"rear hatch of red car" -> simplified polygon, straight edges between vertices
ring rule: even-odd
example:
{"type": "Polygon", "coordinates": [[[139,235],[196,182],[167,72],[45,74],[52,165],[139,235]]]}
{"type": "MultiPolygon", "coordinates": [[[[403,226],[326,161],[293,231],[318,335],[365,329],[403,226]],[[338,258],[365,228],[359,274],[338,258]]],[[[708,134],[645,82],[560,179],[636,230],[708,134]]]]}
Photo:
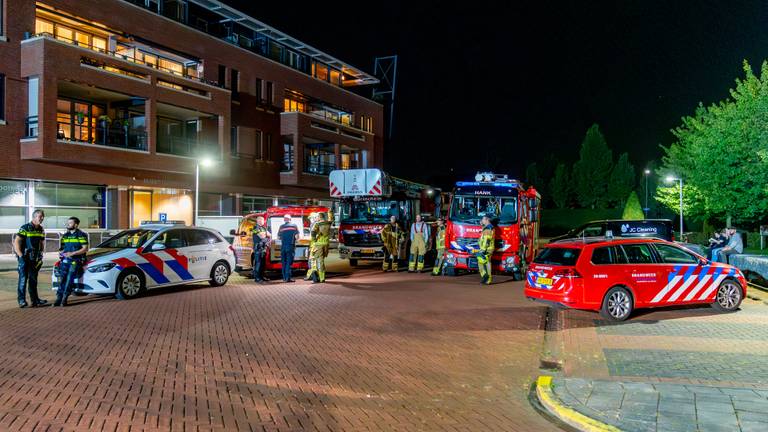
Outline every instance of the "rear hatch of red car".
{"type": "Polygon", "coordinates": [[[547,245],[536,257],[533,262],[529,267],[526,283],[529,288],[553,291],[559,291],[571,285],[573,279],[582,278],[576,268],[576,264],[581,253],[581,248],[573,247],[564,247],[547,245]]]}

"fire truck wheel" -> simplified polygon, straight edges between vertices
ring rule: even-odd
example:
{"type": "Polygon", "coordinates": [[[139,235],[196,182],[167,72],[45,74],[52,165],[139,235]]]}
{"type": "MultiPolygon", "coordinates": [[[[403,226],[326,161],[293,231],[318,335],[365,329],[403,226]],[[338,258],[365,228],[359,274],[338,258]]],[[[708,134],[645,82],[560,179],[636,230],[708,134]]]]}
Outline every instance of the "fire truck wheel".
{"type": "Polygon", "coordinates": [[[456,267],[450,267],[446,266],[443,270],[443,274],[446,276],[457,276],[457,272],[455,268],[456,267]]]}
{"type": "Polygon", "coordinates": [[[358,260],[356,259],[350,259],[349,262],[350,266],[353,267],[357,267],[358,265],[358,260]]]}

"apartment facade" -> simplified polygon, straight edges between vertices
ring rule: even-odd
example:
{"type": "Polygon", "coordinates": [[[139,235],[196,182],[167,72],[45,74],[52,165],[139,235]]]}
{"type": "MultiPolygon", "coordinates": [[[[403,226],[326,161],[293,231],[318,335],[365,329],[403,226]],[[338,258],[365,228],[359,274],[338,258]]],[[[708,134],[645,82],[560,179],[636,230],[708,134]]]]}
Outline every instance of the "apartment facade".
{"type": "Polygon", "coordinates": [[[200,216],[235,216],[276,204],[327,200],[327,173],[334,168],[380,167],[383,159],[383,111],[380,105],[352,91],[377,82],[374,77],[215,0],[0,0],[0,147],[6,156],[0,160],[0,229],[13,229],[28,219],[33,208],[45,208],[49,227],[60,229],[71,214],[80,217],[84,228],[112,229],[136,226],[143,220],[157,219],[161,216],[193,222],[195,172],[201,158],[214,160],[213,167],[200,167],[200,201],[198,209],[200,216]]]}

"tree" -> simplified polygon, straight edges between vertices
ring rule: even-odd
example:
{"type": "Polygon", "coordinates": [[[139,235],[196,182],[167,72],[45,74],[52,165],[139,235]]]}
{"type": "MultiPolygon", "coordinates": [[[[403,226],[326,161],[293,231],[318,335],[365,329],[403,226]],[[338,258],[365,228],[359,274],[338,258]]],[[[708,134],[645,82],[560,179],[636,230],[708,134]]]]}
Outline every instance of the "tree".
{"type": "Polygon", "coordinates": [[[637,220],[644,219],[644,214],[637,194],[635,191],[631,191],[628,196],[626,200],[626,204],[622,216],[622,220],[637,220]]]}
{"type": "Polygon", "coordinates": [[[629,161],[629,157],[627,153],[622,153],[611,171],[610,179],[607,192],[609,202],[619,208],[625,204],[625,201],[635,185],[635,171],[634,167],[629,161]]]}
{"type": "Polygon", "coordinates": [[[554,175],[550,181],[549,186],[549,191],[556,208],[566,208],[570,200],[571,188],[571,184],[569,176],[568,169],[565,164],[561,163],[556,166],[554,175]]]}
{"type": "Polygon", "coordinates": [[[605,206],[607,202],[606,196],[608,183],[612,165],[612,153],[599,129],[598,125],[594,124],[587,131],[580,150],[580,158],[573,166],[573,179],[576,197],[581,206],[592,208],[605,206]]]}
{"type": "MultiPolygon", "coordinates": [[[[726,220],[729,226],[733,219],[740,221],[757,221],[765,217],[768,207],[768,118],[768,63],[764,62],[761,66],[759,77],[754,74],[749,64],[744,61],[744,79],[737,79],[735,88],[730,90],[730,98],[706,107],[700,103],[692,117],[683,117],[681,126],[671,130],[677,140],[668,147],[664,147],[663,167],[657,173],[663,177],[670,174],[684,179],[684,204],[685,214],[700,219],[715,216],[726,220]]],[[[656,198],[675,211],[679,205],[679,197],[675,195],[677,184],[657,189],[656,198]]]]}
{"type": "Polygon", "coordinates": [[[539,187],[542,181],[539,172],[537,163],[533,162],[526,167],[525,176],[525,181],[529,186],[539,187]]]}

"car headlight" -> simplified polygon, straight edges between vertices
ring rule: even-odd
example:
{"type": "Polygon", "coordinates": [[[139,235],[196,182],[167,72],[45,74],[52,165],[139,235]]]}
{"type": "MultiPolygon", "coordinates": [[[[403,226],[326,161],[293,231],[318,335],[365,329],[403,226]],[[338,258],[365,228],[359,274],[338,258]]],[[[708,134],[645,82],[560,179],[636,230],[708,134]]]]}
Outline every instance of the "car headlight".
{"type": "Polygon", "coordinates": [[[449,265],[455,265],[456,263],[456,256],[450,253],[447,253],[445,256],[445,263],[449,265]]]}
{"type": "Polygon", "coordinates": [[[512,256],[505,258],[504,265],[507,267],[513,267],[515,264],[515,258],[512,256]]]}
{"type": "Polygon", "coordinates": [[[104,272],[110,270],[116,266],[116,264],[114,263],[104,263],[106,264],[95,265],[97,266],[88,267],[87,271],[91,273],[95,273],[104,272]]]}

